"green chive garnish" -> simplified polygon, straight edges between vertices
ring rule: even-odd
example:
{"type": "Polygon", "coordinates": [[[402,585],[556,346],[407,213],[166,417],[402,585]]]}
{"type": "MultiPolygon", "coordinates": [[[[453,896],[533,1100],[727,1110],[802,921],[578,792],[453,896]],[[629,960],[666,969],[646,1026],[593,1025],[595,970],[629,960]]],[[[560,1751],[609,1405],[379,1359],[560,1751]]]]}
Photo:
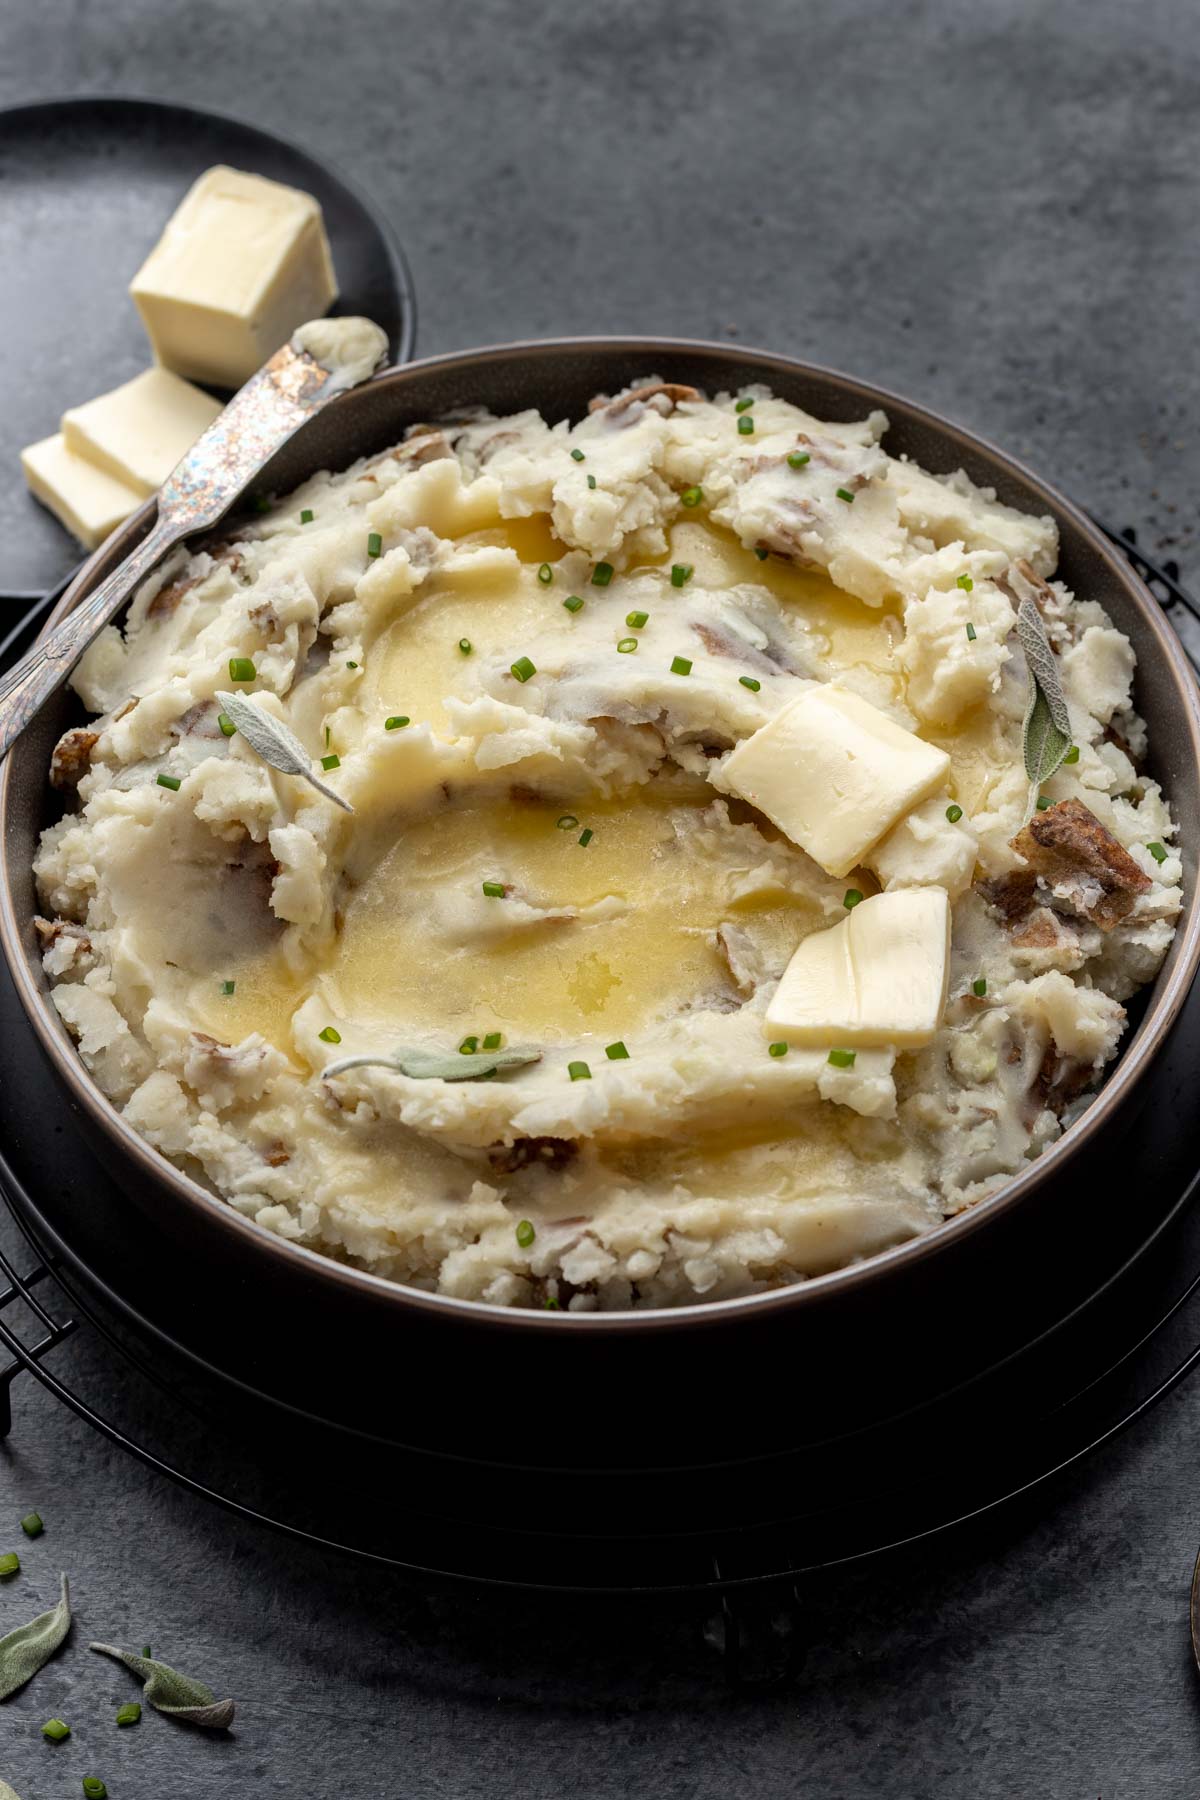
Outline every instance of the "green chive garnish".
{"type": "Polygon", "coordinates": [[[7,1578],[19,1572],[20,1562],[18,1555],[14,1552],[0,1554],[0,1578],[7,1578]]]}
{"type": "Polygon", "coordinates": [[[235,991],[235,981],[231,979],[226,979],[221,982],[220,987],[221,994],[227,997],[233,995],[235,991]]]}
{"type": "Polygon", "coordinates": [[[837,497],[847,503],[853,503],[855,496],[853,492],[843,487],[838,487],[835,491],[837,497]]]}
{"type": "Polygon", "coordinates": [[[956,585],[964,591],[969,592],[973,590],[973,578],[968,574],[962,574],[957,579],[956,585]]]}
{"type": "Polygon", "coordinates": [[[484,896],[491,898],[504,897],[506,890],[503,883],[492,880],[482,882],[482,891],[484,896]]]}
{"type": "Polygon", "coordinates": [[[768,1051],[769,1055],[775,1058],[780,1058],[786,1055],[789,1047],[786,1042],[776,1042],[768,1045],[768,1051]]]}
{"type": "Polygon", "coordinates": [[[472,651],[472,645],[470,640],[464,637],[458,641],[458,648],[463,655],[469,655],[472,651]]]}
{"type": "Polygon", "coordinates": [[[753,397],[742,397],[735,403],[735,413],[741,414],[747,411],[753,406],[754,402],[753,397]]]}
{"type": "Polygon", "coordinates": [[[142,1649],[141,1653],[144,1659],[150,1660],[152,1656],[151,1646],[145,1645],[142,1649]]]}
{"type": "Polygon", "coordinates": [[[591,1079],[591,1073],[589,1065],[583,1061],[573,1061],[568,1064],[568,1073],[572,1082],[585,1079],[591,1079]]]}
{"type": "Polygon", "coordinates": [[[43,1521],[37,1511],[28,1513],[20,1522],[23,1532],[30,1538],[40,1535],[44,1529],[43,1521]]]}
{"type": "Polygon", "coordinates": [[[976,641],[977,635],[976,630],[972,622],[968,622],[965,628],[968,641],[976,641]]]}
{"type": "Polygon", "coordinates": [[[683,505],[690,508],[698,506],[703,501],[703,488],[697,485],[683,490],[680,497],[683,505]]]}
{"type": "Polygon", "coordinates": [[[946,809],[946,817],[950,823],[956,823],[963,817],[963,809],[957,803],[952,803],[946,809]]]}
{"type": "Polygon", "coordinates": [[[596,490],[596,479],[594,475],[589,473],[587,477],[587,483],[589,490],[596,490]]]}
{"type": "Polygon", "coordinates": [[[521,656],[510,666],[511,672],[516,679],[522,683],[528,681],[536,672],[536,667],[527,656],[521,656]]]}
{"type": "Polygon", "coordinates": [[[581,462],[585,460],[585,456],[583,452],[577,448],[572,448],[570,452],[571,458],[577,462],[581,462]]]}
{"type": "Polygon", "coordinates": [[[649,614],[645,611],[631,611],[626,617],[625,623],[630,627],[636,629],[641,629],[648,623],[649,614]]]}
{"type": "Polygon", "coordinates": [[[479,1040],[475,1035],[464,1038],[458,1047],[459,1053],[463,1055],[471,1055],[477,1053],[479,1046],[479,1040]]]}
{"type": "Polygon", "coordinates": [[[761,682],[757,679],[750,676],[743,676],[738,678],[740,685],[742,685],[750,691],[757,692],[761,690],[761,682]]]}
{"type": "Polygon", "coordinates": [[[528,1220],[522,1220],[517,1225],[515,1229],[516,1242],[520,1248],[528,1248],[534,1241],[536,1235],[534,1225],[528,1220]]]}
{"type": "Polygon", "coordinates": [[[368,537],[367,544],[367,554],[369,558],[378,558],[382,553],[383,542],[381,534],[377,532],[371,532],[368,537]]]}
{"type": "Polygon", "coordinates": [[[584,604],[584,600],[580,597],[576,595],[570,595],[564,599],[563,604],[564,608],[573,614],[581,610],[584,604]]]}
{"type": "Polygon", "coordinates": [[[260,515],[268,513],[271,509],[271,502],[266,496],[256,496],[252,503],[253,510],[260,515]]]}
{"type": "Polygon", "coordinates": [[[596,564],[592,572],[591,583],[599,587],[606,587],[611,582],[614,572],[614,568],[612,564],[602,560],[596,564]]]}
{"type": "Polygon", "coordinates": [[[157,777],[157,785],[173,791],[178,791],[181,786],[181,779],[176,777],[160,773],[157,777]]]}
{"type": "Polygon", "coordinates": [[[335,752],[320,758],[322,768],[327,771],[340,767],[340,758],[335,752]]]}
{"type": "Polygon", "coordinates": [[[345,665],[349,670],[357,670],[359,666],[357,661],[348,660],[345,665]]]}
{"type": "Polygon", "coordinates": [[[102,1779],[94,1776],[87,1776],[82,1778],[82,1791],[89,1800],[107,1800],[108,1792],[106,1785],[102,1779]]]}
{"type": "Polygon", "coordinates": [[[235,657],[230,659],[228,667],[231,680],[235,682],[246,682],[253,681],[256,677],[255,663],[250,658],[240,657],[235,657]]]}
{"type": "Polygon", "coordinates": [[[553,580],[553,570],[551,566],[548,562],[543,562],[539,567],[537,573],[537,578],[542,584],[549,585],[553,580]]]}
{"type": "Polygon", "coordinates": [[[575,815],[567,814],[559,817],[556,823],[557,828],[561,830],[571,830],[578,826],[579,820],[575,815]]]}
{"type": "Polygon", "coordinates": [[[585,828],[581,833],[578,842],[581,846],[585,847],[591,842],[595,832],[590,828],[585,828]]]}
{"type": "Polygon", "coordinates": [[[1080,758],[1080,750],[1078,746],[1072,745],[1067,751],[1064,757],[1064,764],[1077,764],[1080,758]]]}
{"type": "Polygon", "coordinates": [[[502,1046],[503,1036],[501,1032],[493,1032],[484,1036],[482,1040],[482,1049],[485,1051],[498,1049],[502,1046]]]}
{"type": "Polygon", "coordinates": [[[839,1068],[850,1068],[854,1066],[856,1059],[856,1054],[855,1050],[839,1049],[830,1049],[827,1060],[830,1065],[839,1068]]]}
{"type": "Polygon", "coordinates": [[[1166,859],[1168,855],[1168,851],[1162,843],[1155,841],[1147,844],[1147,849],[1156,862],[1161,865],[1166,859]]]}
{"type": "Polygon", "coordinates": [[[1036,803],[1036,807],[1037,811],[1041,812],[1049,809],[1052,804],[1051,798],[1045,796],[1039,796],[1036,803]]]}
{"type": "Polygon", "coordinates": [[[681,590],[694,574],[694,566],[689,564],[672,564],[670,579],[672,586],[681,590]]]}
{"type": "Polygon", "coordinates": [[[630,1056],[623,1041],[619,1040],[605,1047],[605,1055],[610,1060],[626,1060],[630,1056]]]}
{"type": "Polygon", "coordinates": [[[683,676],[689,675],[692,670],[692,660],[679,656],[674,656],[670,666],[670,672],[683,676]]]}
{"type": "Polygon", "coordinates": [[[340,1033],[331,1024],[322,1029],[318,1034],[320,1041],[336,1045],[342,1041],[340,1033]]]}
{"type": "Polygon", "coordinates": [[[404,728],[411,722],[409,716],[403,715],[395,715],[389,717],[385,722],[385,730],[391,731],[404,728]]]}
{"type": "Polygon", "coordinates": [[[748,416],[740,417],[737,423],[737,428],[739,435],[752,435],[754,431],[754,420],[748,416]]]}
{"type": "Polygon", "coordinates": [[[218,713],[218,717],[217,722],[222,735],[228,738],[235,734],[237,728],[227,714],[222,711],[218,713]]]}
{"type": "Polygon", "coordinates": [[[788,454],[787,459],[788,465],[794,469],[799,469],[806,465],[811,459],[811,453],[804,451],[796,451],[788,454]]]}
{"type": "Polygon", "coordinates": [[[761,561],[767,560],[770,551],[766,548],[761,546],[756,546],[754,552],[757,559],[761,561]]]}
{"type": "Polygon", "coordinates": [[[313,522],[314,514],[312,510],[306,508],[301,511],[300,516],[300,521],[301,525],[313,522]]]}
{"type": "Polygon", "coordinates": [[[551,1297],[545,1300],[543,1306],[543,1310],[560,1310],[560,1304],[557,1298],[551,1297]]]}
{"type": "Polygon", "coordinates": [[[843,904],[847,910],[851,910],[862,901],[864,897],[861,891],[851,888],[844,893],[843,904]]]}
{"type": "Polygon", "coordinates": [[[64,1722],[56,1718],[50,1718],[41,1728],[42,1735],[51,1741],[59,1742],[70,1736],[70,1727],[64,1722]]]}
{"type": "Polygon", "coordinates": [[[619,653],[628,654],[636,652],[638,645],[638,640],[632,637],[629,637],[619,640],[616,647],[619,653]]]}
{"type": "Polygon", "coordinates": [[[139,1702],[126,1702],[116,1712],[116,1722],[118,1726],[127,1726],[135,1724],[140,1721],[142,1709],[139,1702]]]}
{"type": "Polygon", "coordinates": [[[980,977],[972,982],[972,991],[975,996],[982,997],[987,993],[987,981],[985,977],[980,977]]]}

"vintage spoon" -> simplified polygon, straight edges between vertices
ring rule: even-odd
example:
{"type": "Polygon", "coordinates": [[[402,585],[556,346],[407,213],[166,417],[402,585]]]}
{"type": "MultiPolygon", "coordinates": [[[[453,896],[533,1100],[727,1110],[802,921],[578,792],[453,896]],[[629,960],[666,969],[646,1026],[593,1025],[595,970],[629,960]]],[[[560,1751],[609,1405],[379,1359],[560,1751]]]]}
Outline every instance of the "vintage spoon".
{"type": "Polygon", "coordinates": [[[155,525],[121,565],[43,641],[39,642],[0,679],[0,758],[5,754],[48,699],[68,677],[90,643],[116,615],[133,590],[184,538],[216,524],[244,493],[267,461],[293,434],[336,395],[365,381],[387,356],[386,334],[366,319],[332,319],[306,325],[255,374],[193,446],[158,493],[155,525]]]}

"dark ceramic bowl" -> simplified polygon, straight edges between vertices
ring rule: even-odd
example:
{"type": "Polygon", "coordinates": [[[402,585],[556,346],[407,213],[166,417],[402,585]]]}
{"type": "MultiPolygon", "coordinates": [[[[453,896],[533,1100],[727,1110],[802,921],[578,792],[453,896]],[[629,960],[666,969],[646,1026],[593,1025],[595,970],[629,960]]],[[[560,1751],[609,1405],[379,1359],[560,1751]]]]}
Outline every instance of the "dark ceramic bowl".
{"type": "MultiPolygon", "coordinates": [[[[1175,940],[1118,1062],[1093,1105],[1059,1142],[1001,1190],[949,1224],[865,1261],[786,1289],[671,1311],[571,1316],[515,1311],[417,1292],[298,1247],[250,1222],[166,1161],[130,1128],[91,1081],[50,1001],[35,942],[31,863],[38,834],[56,810],[46,777],[51,747],[80,709],[65,690],[50,703],[10,754],[0,777],[0,940],[25,1011],[61,1090],[64,1118],[71,1118],[129,1199],[132,1230],[140,1207],[192,1257],[210,1261],[232,1296],[248,1288],[275,1296],[283,1328],[319,1309],[325,1358],[317,1360],[293,1332],[295,1380],[307,1400],[324,1384],[328,1408],[346,1407],[346,1365],[327,1355],[331,1343],[351,1347],[353,1359],[420,1355],[424,1368],[463,1367],[463,1356],[505,1354],[514,1380],[541,1381],[549,1352],[559,1381],[593,1383],[602,1346],[608,1381],[685,1382],[701,1341],[744,1368],[759,1355],[840,1357],[847,1344],[869,1342],[930,1306],[942,1323],[952,1293],[968,1338],[984,1300],[995,1297],[1003,1253],[1019,1259],[1028,1295],[1031,1258],[1054,1288],[1057,1265],[1037,1248],[1069,1239],[1078,1219],[1093,1233],[1104,1210],[1093,1186],[1080,1201],[1086,1171],[1098,1169],[1137,1109],[1129,1107],[1181,1010],[1200,960],[1195,847],[1200,841],[1200,708],[1196,684],[1175,637],[1145,587],[1081,511],[1024,467],[974,436],[902,398],[822,368],[753,350],[667,339],[578,339],[511,345],[414,362],[385,374],[334,403],[274,459],[261,485],[283,492],[320,467],[338,467],[396,441],[408,424],[480,403],[499,413],[535,405],[552,419],[581,416],[591,396],[651,373],[713,392],[758,379],[823,419],[851,420],[881,406],[892,421],[886,445],[938,473],[961,468],[1013,506],[1056,517],[1061,536],[1060,576],[1079,594],[1100,601],[1138,651],[1137,705],[1150,724],[1152,771],[1170,797],[1180,824],[1187,900],[1175,940]]],[[[81,601],[147,531],[154,511],[149,502],[90,559],[54,614],[55,621],[81,601]]],[[[409,1435],[436,1434],[446,1397],[432,1381],[425,1428],[408,1418],[409,1435]]]]}

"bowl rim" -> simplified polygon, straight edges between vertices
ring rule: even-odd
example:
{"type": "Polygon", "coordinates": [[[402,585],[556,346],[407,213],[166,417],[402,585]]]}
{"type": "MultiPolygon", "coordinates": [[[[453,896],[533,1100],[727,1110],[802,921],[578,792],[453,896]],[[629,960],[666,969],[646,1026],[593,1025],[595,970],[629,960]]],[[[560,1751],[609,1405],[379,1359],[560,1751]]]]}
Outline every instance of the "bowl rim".
{"type": "MultiPolygon", "coordinates": [[[[92,1079],[43,990],[35,981],[17,917],[7,848],[13,760],[0,764],[0,946],[27,1019],[69,1096],[151,1185],[164,1183],[182,1203],[241,1245],[379,1304],[501,1331],[560,1330],[566,1318],[576,1332],[695,1330],[820,1305],[933,1261],[1020,1207],[1036,1189],[1063,1172],[1130,1096],[1175,1024],[1200,965],[1200,883],[1186,899],[1177,930],[1178,952],[1165,988],[1146,1013],[1136,1037],[1082,1116],[1023,1170],[971,1207],[919,1235],[823,1274],[757,1293],[663,1308],[575,1314],[516,1308],[411,1287],[278,1236],[202,1187],[136,1133],[92,1079]]],[[[869,410],[890,408],[962,451],[995,463],[1082,534],[1153,635],[1177,690],[1188,731],[1190,760],[1200,781],[1200,688],[1180,643],[1144,582],[1076,503],[1022,462],[985,438],[903,395],[824,365],[743,344],[667,336],[597,334],[520,340],[444,353],[388,367],[367,386],[399,389],[430,370],[475,368],[595,349],[630,358],[630,372],[651,369],[655,357],[692,355],[748,365],[769,380],[771,371],[818,378],[869,410]]],[[[150,527],[154,512],[153,496],[86,559],[40,632],[38,642],[81,600],[118,555],[124,556],[150,527]]],[[[356,404],[353,391],[334,403],[339,409],[356,404]]]]}

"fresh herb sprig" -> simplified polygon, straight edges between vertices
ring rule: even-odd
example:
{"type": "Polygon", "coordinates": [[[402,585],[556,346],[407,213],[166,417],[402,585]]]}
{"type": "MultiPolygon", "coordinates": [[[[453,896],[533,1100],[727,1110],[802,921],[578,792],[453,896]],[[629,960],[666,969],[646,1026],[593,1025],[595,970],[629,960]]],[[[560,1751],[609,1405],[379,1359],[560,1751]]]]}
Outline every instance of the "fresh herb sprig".
{"type": "Polygon", "coordinates": [[[1072,743],[1071,722],[1059,674],[1058,665],[1037,606],[1030,598],[1020,601],[1017,617],[1017,631],[1025,653],[1029,674],[1029,696],[1023,724],[1023,749],[1025,769],[1031,785],[1031,811],[1038,787],[1052,776],[1066,758],[1072,743]]]}
{"type": "Polygon", "coordinates": [[[212,1690],[205,1684],[183,1675],[164,1663],[114,1646],[93,1642],[88,1648],[117,1660],[145,1682],[144,1697],[156,1710],[194,1725],[217,1730],[228,1729],[234,1719],[235,1705],[232,1699],[217,1700],[212,1690]]]}

